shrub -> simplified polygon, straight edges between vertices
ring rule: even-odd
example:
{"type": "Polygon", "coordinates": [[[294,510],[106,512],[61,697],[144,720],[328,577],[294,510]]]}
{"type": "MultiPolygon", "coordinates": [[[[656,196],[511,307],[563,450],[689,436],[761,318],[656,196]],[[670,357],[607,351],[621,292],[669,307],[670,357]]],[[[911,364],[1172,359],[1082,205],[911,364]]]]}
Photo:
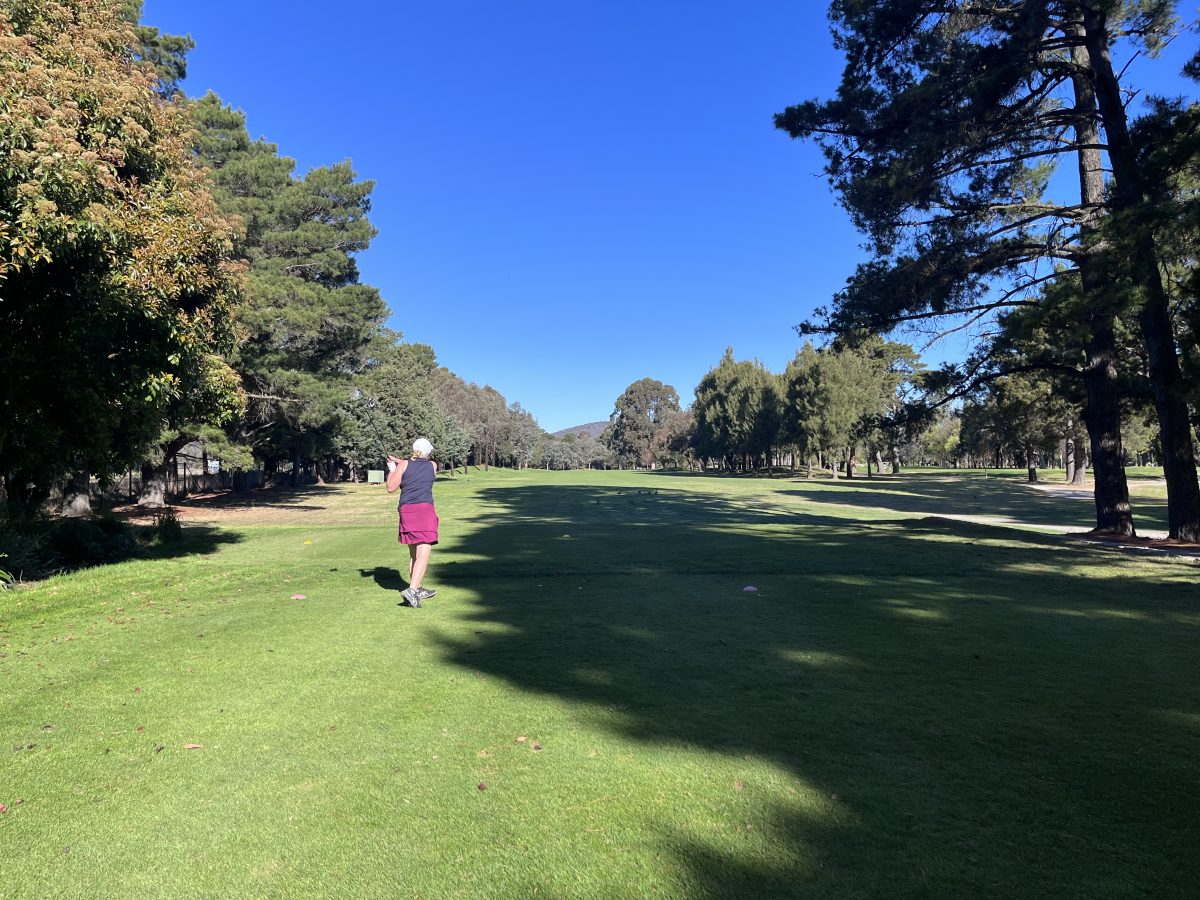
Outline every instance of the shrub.
{"type": "MultiPolygon", "coordinates": [[[[16,520],[0,518],[0,556],[5,560],[0,574],[0,584],[43,578],[62,570],[116,562],[145,555],[145,548],[138,538],[138,533],[132,526],[108,512],[89,518],[50,519],[42,517],[16,520]]],[[[143,528],[144,532],[161,537],[163,532],[157,529],[143,528]]]]}
{"type": "Polygon", "coordinates": [[[159,511],[155,517],[155,531],[159,541],[163,543],[173,543],[182,539],[182,528],[175,510],[168,506],[159,511]]]}
{"type": "Polygon", "coordinates": [[[46,521],[30,520],[17,523],[0,517],[0,555],[5,558],[4,569],[9,584],[19,580],[36,579],[50,574],[55,569],[55,561],[47,546],[46,521]]]}
{"type": "Polygon", "coordinates": [[[49,547],[61,565],[68,568],[75,568],[98,564],[115,562],[142,554],[142,549],[136,539],[132,528],[114,517],[103,515],[95,518],[85,519],[65,519],[52,523],[48,534],[49,547]]]}

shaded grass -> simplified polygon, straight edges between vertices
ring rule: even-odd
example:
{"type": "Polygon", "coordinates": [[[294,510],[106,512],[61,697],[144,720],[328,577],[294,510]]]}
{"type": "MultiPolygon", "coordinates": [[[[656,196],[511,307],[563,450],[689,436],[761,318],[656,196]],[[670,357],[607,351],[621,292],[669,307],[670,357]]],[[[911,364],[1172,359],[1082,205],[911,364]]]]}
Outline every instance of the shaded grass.
{"type": "MultiPolygon", "coordinates": [[[[282,525],[248,515],[229,531],[240,539],[189,557],[137,561],[62,577],[0,598],[0,795],[6,892],[19,896],[151,895],[558,896],[1189,896],[1196,882],[1200,688],[1195,683],[1199,618],[1194,566],[1068,545],[1047,536],[925,518],[969,504],[979,489],[971,479],[916,477],[872,485],[601,473],[492,473],[437,485],[444,532],[431,575],[440,594],[420,611],[397,607],[400,565],[389,498],[376,488],[331,488],[300,497],[282,525]]],[[[1049,522],[1080,511],[1068,498],[1038,496],[1002,481],[987,499],[1049,522]]]]}

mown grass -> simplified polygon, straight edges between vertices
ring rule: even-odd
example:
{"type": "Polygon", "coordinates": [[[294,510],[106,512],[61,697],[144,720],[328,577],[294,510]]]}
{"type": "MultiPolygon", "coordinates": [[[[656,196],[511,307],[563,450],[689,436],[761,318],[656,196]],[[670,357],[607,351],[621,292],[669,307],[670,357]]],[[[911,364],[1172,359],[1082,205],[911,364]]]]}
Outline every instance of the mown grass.
{"type": "Polygon", "coordinates": [[[1018,478],[946,474],[836,483],[635,473],[489,472],[437,484],[444,535],[430,577],[439,594],[419,611],[398,606],[401,566],[390,499],[377,487],[330,487],[199,508],[178,556],[87,570],[0,596],[0,851],[4,896],[727,897],[799,896],[1188,897],[1200,881],[1197,756],[1200,745],[1200,597],[1193,563],[1133,557],[1040,534],[937,518],[975,506],[1017,522],[1089,525],[1089,502],[1025,490],[1018,478]]]}

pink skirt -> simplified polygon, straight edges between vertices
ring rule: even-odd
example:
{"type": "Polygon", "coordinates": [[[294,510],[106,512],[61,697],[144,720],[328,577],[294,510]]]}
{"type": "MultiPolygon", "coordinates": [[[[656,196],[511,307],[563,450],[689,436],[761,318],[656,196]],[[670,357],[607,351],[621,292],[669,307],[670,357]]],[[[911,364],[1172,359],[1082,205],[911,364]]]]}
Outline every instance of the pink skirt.
{"type": "Polygon", "coordinates": [[[403,544],[437,544],[439,520],[433,503],[416,503],[399,506],[399,542],[403,544]]]}

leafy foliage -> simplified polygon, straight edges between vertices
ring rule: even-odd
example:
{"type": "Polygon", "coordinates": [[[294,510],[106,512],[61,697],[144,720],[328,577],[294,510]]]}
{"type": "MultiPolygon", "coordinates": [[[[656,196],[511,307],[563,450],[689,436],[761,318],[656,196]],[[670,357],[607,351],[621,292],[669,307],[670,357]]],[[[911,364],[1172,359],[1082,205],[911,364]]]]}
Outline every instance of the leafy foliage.
{"type": "Polygon", "coordinates": [[[664,425],[670,415],[680,412],[679,397],[674,388],[652,378],[643,378],[629,385],[616,401],[609,425],[601,439],[623,465],[649,466],[656,461],[653,449],[656,434],[664,425]]]}
{"type": "Polygon", "coordinates": [[[62,473],[76,468],[103,475],[130,464],[154,441],[173,406],[196,416],[220,418],[241,405],[238,381],[221,359],[232,345],[231,311],[240,297],[241,274],[234,260],[231,225],[222,217],[189,153],[189,120],[177,106],[160,100],[156,73],[133,58],[136,35],[105,2],[50,0],[36,4],[12,4],[0,12],[0,96],[6,111],[0,131],[0,330],[1,391],[6,414],[0,424],[0,461],[10,503],[34,505],[62,473]]]}
{"type": "Polygon", "coordinates": [[[732,464],[739,459],[741,464],[764,455],[777,443],[782,422],[782,410],[780,392],[776,380],[759,361],[735,361],[732,348],[728,348],[720,362],[703,377],[696,388],[693,408],[694,424],[693,438],[697,454],[702,458],[724,459],[732,464]]]}
{"type": "Polygon", "coordinates": [[[293,178],[294,161],[279,156],[274,145],[248,139],[243,114],[229,108],[211,93],[189,105],[197,130],[194,151],[210,170],[216,197],[225,211],[240,216],[244,225],[238,248],[250,261],[247,294],[237,310],[240,335],[232,363],[248,388],[249,406],[245,418],[236,423],[233,435],[264,459],[301,457],[311,459],[332,452],[355,374],[368,368],[388,311],[376,289],[360,283],[353,255],[365,249],[376,232],[367,219],[372,182],[360,182],[348,162],[311,170],[302,178],[293,178]]]}

